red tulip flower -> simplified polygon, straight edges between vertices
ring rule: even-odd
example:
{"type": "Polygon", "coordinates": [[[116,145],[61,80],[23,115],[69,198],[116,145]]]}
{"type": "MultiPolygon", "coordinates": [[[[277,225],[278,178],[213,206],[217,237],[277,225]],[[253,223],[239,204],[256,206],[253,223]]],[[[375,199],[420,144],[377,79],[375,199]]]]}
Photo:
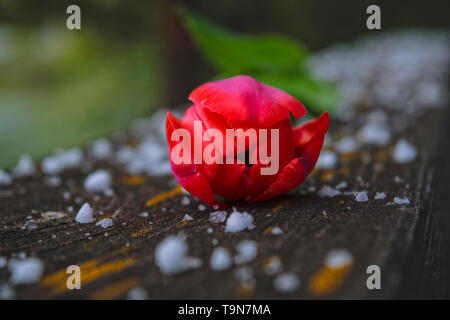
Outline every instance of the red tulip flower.
{"type": "Polygon", "coordinates": [[[166,130],[170,153],[171,168],[178,183],[189,192],[207,204],[217,207],[226,207],[229,202],[256,202],[270,199],[287,192],[301,184],[315,166],[329,125],[329,113],[325,112],[317,118],[292,129],[290,114],[297,118],[303,117],[307,112],[304,106],[296,99],[279,89],[265,85],[248,76],[237,76],[227,79],[206,83],[197,88],[190,94],[189,99],[192,103],[181,121],[168,112],[166,122],[166,130]],[[243,143],[238,143],[234,137],[230,138],[227,133],[239,129],[245,132],[260,132],[259,140],[252,140],[248,137],[243,136],[243,143]],[[276,171],[272,174],[264,174],[272,164],[258,154],[257,149],[271,153],[272,159],[276,159],[276,171]],[[209,153],[217,162],[203,161],[202,156],[209,153]],[[178,152],[183,161],[173,158],[178,152]],[[236,158],[235,163],[229,163],[228,158],[236,158]],[[263,132],[266,132],[266,140],[261,139],[263,132]],[[193,145],[194,153],[188,154],[193,145]],[[223,140],[218,134],[223,134],[223,140]],[[273,158],[275,152],[277,157],[273,158]]]}

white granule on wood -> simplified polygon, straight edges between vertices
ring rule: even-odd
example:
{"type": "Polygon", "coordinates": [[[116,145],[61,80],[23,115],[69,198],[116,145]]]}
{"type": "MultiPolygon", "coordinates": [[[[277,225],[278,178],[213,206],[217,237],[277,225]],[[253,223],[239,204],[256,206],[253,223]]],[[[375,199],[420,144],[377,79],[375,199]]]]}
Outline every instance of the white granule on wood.
{"type": "Polygon", "coordinates": [[[196,258],[188,257],[188,246],[182,238],[174,236],[168,236],[163,241],[158,244],[155,250],[155,262],[158,267],[163,274],[170,275],[182,272],[187,270],[191,268],[196,268],[201,266],[201,260],[196,258]]]}
{"type": "Polygon", "coordinates": [[[98,170],[94,172],[90,174],[89,174],[85,181],[84,186],[85,190],[89,192],[104,192],[110,188],[112,180],[111,174],[108,171],[104,170],[98,170]]]}
{"type": "Polygon", "coordinates": [[[337,162],[337,158],[336,154],[332,151],[328,150],[323,150],[320,154],[320,155],[317,162],[316,167],[322,169],[329,169],[334,168],[337,162]]]}
{"type": "Polygon", "coordinates": [[[7,259],[4,257],[0,256],[0,269],[5,267],[7,263],[7,259]]]}
{"type": "Polygon", "coordinates": [[[53,175],[58,174],[64,170],[70,168],[75,168],[80,166],[83,160],[83,152],[78,148],[73,148],[68,150],[59,150],[54,154],[47,157],[42,160],[42,169],[45,174],[49,175],[53,175]]]}
{"type": "Polygon", "coordinates": [[[191,203],[190,199],[186,196],[184,196],[181,201],[181,204],[185,206],[189,205],[191,203]]]}
{"type": "Polygon", "coordinates": [[[89,152],[91,156],[97,159],[105,159],[112,156],[113,151],[113,147],[110,141],[106,139],[102,138],[101,139],[95,140],[92,145],[89,152]]]}
{"type": "Polygon", "coordinates": [[[113,224],[113,220],[109,218],[106,218],[101,220],[96,223],[96,226],[99,226],[105,229],[112,226],[113,224]]]}
{"type": "Polygon", "coordinates": [[[248,229],[250,230],[254,228],[253,222],[253,218],[249,213],[245,212],[239,212],[234,208],[232,209],[234,209],[233,213],[229,216],[226,222],[226,226],[225,231],[234,233],[235,232],[239,232],[248,229]]]}
{"type": "Polygon", "coordinates": [[[343,267],[352,263],[354,259],[353,256],[348,250],[344,249],[334,249],[328,253],[325,259],[325,265],[330,268],[338,268],[343,267]]]}
{"type": "Polygon", "coordinates": [[[127,300],[147,300],[148,298],[148,294],[146,290],[144,288],[140,287],[136,287],[127,292],[126,297],[127,300]]]}
{"type": "Polygon", "coordinates": [[[281,272],[282,268],[282,264],[281,260],[279,256],[272,256],[267,258],[265,258],[263,264],[265,273],[269,275],[273,275],[278,273],[281,272]]]}
{"type": "Polygon", "coordinates": [[[103,195],[107,197],[111,197],[115,195],[113,194],[115,194],[113,189],[111,188],[109,188],[103,191],[103,195]]]}
{"type": "Polygon", "coordinates": [[[79,222],[80,223],[89,223],[93,221],[93,211],[89,204],[85,202],[77,214],[75,221],[79,222]]]}
{"type": "Polygon", "coordinates": [[[389,130],[383,125],[375,123],[368,123],[361,128],[358,132],[358,136],[361,142],[368,144],[371,144],[379,146],[383,146],[389,143],[391,138],[391,134],[389,130]]]}
{"type": "Polygon", "coordinates": [[[62,183],[62,179],[58,176],[50,176],[45,178],[44,179],[44,184],[51,187],[57,187],[61,185],[62,183]]]}
{"type": "Polygon", "coordinates": [[[0,186],[4,185],[8,185],[11,184],[12,180],[12,178],[10,174],[9,174],[5,171],[0,169],[0,186]]]}
{"type": "Polygon", "coordinates": [[[356,151],[358,149],[358,145],[356,141],[353,137],[349,136],[341,138],[339,141],[338,140],[335,144],[335,148],[337,152],[342,154],[349,153],[356,151]]]}
{"type": "Polygon", "coordinates": [[[33,175],[35,173],[36,169],[35,165],[30,155],[26,154],[22,154],[24,155],[21,155],[16,165],[12,170],[13,175],[17,177],[21,177],[33,175]]]}
{"type": "Polygon", "coordinates": [[[397,204],[403,205],[404,204],[410,204],[410,200],[406,197],[401,198],[399,197],[395,197],[394,199],[394,203],[397,204]]]}
{"type": "Polygon", "coordinates": [[[225,221],[227,216],[227,212],[225,211],[217,211],[210,213],[209,217],[209,221],[213,223],[221,223],[225,221]]]}
{"type": "Polygon", "coordinates": [[[375,200],[382,200],[386,198],[386,194],[383,192],[376,192],[375,196],[374,197],[375,200]]]}
{"type": "Polygon", "coordinates": [[[340,191],[333,188],[327,185],[325,185],[318,191],[318,195],[321,197],[334,197],[340,194],[340,191]]]}
{"type": "Polygon", "coordinates": [[[258,249],[258,245],[256,241],[248,240],[243,240],[237,244],[236,248],[237,254],[234,258],[235,263],[237,264],[241,264],[246,263],[254,259],[257,255],[258,249]]]}
{"type": "Polygon", "coordinates": [[[277,225],[277,227],[274,227],[271,232],[273,235],[279,235],[284,233],[281,228],[280,229],[277,225]]]}
{"type": "Polygon", "coordinates": [[[347,186],[348,186],[346,181],[343,181],[341,182],[335,186],[336,187],[334,188],[339,190],[347,188],[347,186]]]}
{"type": "Polygon", "coordinates": [[[277,276],[274,280],[273,284],[276,290],[280,292],[285,292],[287,293],[296,291],[300,286],[300,280],[298,276],[295,273],[291,272],[286,272],[277,276]]]}
{"type": "Polygon", "coordinates": [[[9,261],[8,265],[11,275],[10,282],[15,285],[24,284],[31,284],[39,281],[42,275],[44,267],[42,261],[36,258],[28,258],[23,260],[16,260],[14,259],[9,261]]]}
{"type": "Polygon", "coordinates": [[[0,300],[13,300],[15,296],[15,291],[13,287],[8,284],[1,284],[0,287],[0,300]]]}
{"type": "Polygon", "coordinates": [[[215,248],[211,256],[210,265],[213,270],[217,271],[224,270],[230,267],[232,263],[232,259],[230,254],[229,254],[228,250],[222,247],[219,247],[215,248]]]}
{"type": "Polygon", "coordinates": [[[418,153],[416,147],[404,139],[400,139],[396,144],[392,153],[392,156],[395,162],[400,163],[408,163],[412,161],[416,158],[418,153]]]}
{"type": "Polygon", "coordinates": [[[362,192],[358,192],[355,197],[355,201],[360,202],[367,202],[369,199],[366,191],[360,191],[362,192]]]}
{"type": "Polygon", "coordinates": [[[246,282],[252,280],[254,275],[254,269],[248,266],[243,266],[245,267],[240,267],[236,269],[235,269],[233,273],[236,279],[241,282],[246,282]]]}

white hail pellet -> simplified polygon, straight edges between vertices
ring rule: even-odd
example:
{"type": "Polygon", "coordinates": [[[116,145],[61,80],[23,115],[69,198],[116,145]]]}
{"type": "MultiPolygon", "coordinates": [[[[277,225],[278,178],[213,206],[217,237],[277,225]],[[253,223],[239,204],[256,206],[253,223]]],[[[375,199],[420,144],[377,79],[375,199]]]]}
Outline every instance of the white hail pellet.
{"type": "Polygon", "coordinates": [[[254,259],[257,255],[258,249],[258,245],[256,241],[248,240],[242,240],[237,244],[236,249],[238,254],[234,257],[234,260],[236,264],[241,264],[246,263],[254,259]]]}
{"type": "Polygon", "coordinates": [[[217,271],[224,270],[230,267],[232,263],[232,259],[230,254],[229,254],[228,250],[222,247],[219,247],[215,248],[211,256],[210,265],[213,270],[217,271]]]}
{"type": "Polygon", "coordinates": [[[340,194],[340,191],[333,188],[327,185],[325,185],[318,191],[318,195],[321,197],[334,197],[340,194]]]}
{"type": "Polygon", "coordinates": [[[98,170],[94,172],[90,174],[89,174],[85,181],[84,186],[85,189],[89,192],[100,192],[108,190],[110,188],[112,180],[111,174],[108,171],[104,170],[98,170]]]}
{"type": "Polygon", "coordinates": [[[89,204],[88,203],[84,203],[77,214],[75,221],[79,222],[80,223],[89,223],[93,221],[93,211],[89,204]]]}
{"type": "Polygon", "coordinates": [[[360,202],[367,202],[369,200],[368,197],[367,192],[365,191],[360,191],[362,192],[358,192],[355,197],[355,201],[360,202]]]}
{"type": "Polygon", "coordinates": [[[300,280],[298,276],[295,273],[291,272],[286,272],[277,276],[274,280],[273,284],[276,290],[277,290],[281,292],[287,293],[296,291],[300,286],[300,280]]]}
{"type": "Polygon", "coordinates": [[[36,258],[28,258],[23,260],[10,260],[8,266],[11,273],[11,277],[10,279],[11,283],[15,285],[24,284],[31,284],[39,281],[42,275],[44,267],[42,261],[36,258]]]}
{"type": "Polygon", "coordinates": [[[412,161],[416,158],[418,153],[416,147],[404,139],[400,139],[396,144],[392,153],[392,156],[395,162],[400,163],[408,163],[412,161]]]}
{"type": "Polygon", "coordinates": [[[248,229],[250,230],[254,228],[253,221],[253,217],[249,214],[246,212],[239,212],[234,209],[233,213],[229,216],[226,222],[226,226],[225,231],[234,233],[235,232],[239,232],[248,229]]]}

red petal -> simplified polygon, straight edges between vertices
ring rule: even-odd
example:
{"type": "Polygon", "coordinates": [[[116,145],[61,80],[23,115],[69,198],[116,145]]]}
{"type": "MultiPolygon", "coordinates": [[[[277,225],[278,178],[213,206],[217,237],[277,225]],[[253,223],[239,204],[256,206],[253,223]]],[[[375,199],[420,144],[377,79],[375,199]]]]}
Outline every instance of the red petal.
{"type": "Polygon", "coordinates": [[[269,126],[273,124],[289,117],[291,112],[297,118],[304,116],[307,113],[305,107],[297,100],[290,95],[281,90],[264,84],[251,77],[242,75],[218,81],[206,83],[197,88],[190,94],[189,99],[197,105],[203,108],[207,108],[221,115],[229,121],[252,121],[257,123],[262,126],[269,126]]]}
{"type": "Polygon", "coordinates": [[[304,180],[309,173],[305,169],[302,164],[302,160],[299,158],[295,158],[290,162],[276,178],[274,182],[261,194],[248,202],[255,202],[264,201],[272,198],[287,192],[296,187],[304,180]]]}
{"type": "MultiPolygon", "coordinates": [[[[191,131],[193,136],[194,130],[194,121],[202,121],[203,133],[205,133],[207,129],[212,128],[217,129],[222,132],[222,133],[225,138],[226,129],[230,128],[230,125],[223,117],[216,113],[210,111],[206,109],[201,108],[195,105],[193,105],[188,108],[183,117],[182,122],[182,126],[187,129],[191,131]]],[[[221,150],[224,154],[226,150],[226,142],[224,138],[222,146],[218,145],[216,141],[213,142],[217,145],[217,150],[221,150]]],[[[204,148],[211,142],[203,142],[203,148],[204,148]]]]}
{"type": "MultiPolygon", "coordinates": [[[[273,126],[273,128],[279,129],[279,142],[278,140],[279,148],[278,153],[279,157],[278,170],[274,175],[261,175],[261,168],[270,166],[273,164],[263,165],[259,162],[253,166],[247,173],[247,180],[246,197],[254,197],[260,194],[272,184],[276,177],[283,169],[294,157],[294,143],[292,131],[292,127],[290,121],[286,119],[273,126]]],[[[270,132],[267,132],[269,138],[267,147],[269,155],[272,155],[270,132]]],[[[262,144],[260,141],[258,148],[262,148],[262,144]]]]}
{"type": "Polygon", "coordinates": [[[210,186],[210,182],[200,172],[195,165],[183,165],[185,164],[178,165],[171,162],[172,171],[178,183],[185,189],[190,193],[202,201],[212,206],[219,204],[216,201],[213,193],[210,186]]]}
{"type": "Polygon", "coordinates": [[[237,200],[244,199],[246,195],[245,190],[246,186],[245,175],[247,169],[245,164],[222,164],[219,168],[215,177],[211,182],[211,187],[214,193],[220,195],[220,196],[229,200],[237,200]]]}
{"type": "MultiPolygon", "coordinates": [[[[212,206],[217,205],[214,195],[211,189],[209,181],[206,178],[201,172],[199,165],[189,164],[174,164],[170,158],[172,171],[176,179],[181,186],[193,195],[204,202],[212,206]]],[[[166,122],[166,130],[169,147],[169,154],[172,149],[178,142],[171,141],[170,138],[174,130],[181,127],[181,122],[168,111],[166,122]]]]}
{"type": "Polygon", "coordinates": [[[304,161],[310,162],[309,163],[307,168],[311,167],[311,171],[315,164],[321,151],[324,139],[329,126],[329,112],[324,112],[321,116],[315,119],[296,127],[293,131],[295,146],[295,157],[305,157],[304,161]]]}
{"type": "Polygon", "coordinates": [[[294,129],[294,138],[297,143],[296,148],[296,158],[289,163],[277,177],[275,181],[271,184],[267,190],[248,202],[255,202],[267,200],[287,192],[298,186],[307,177],[314,167],[318,159],[329,124],[329,115],[327,111],[318,118],[308,122],[294,129]]]}

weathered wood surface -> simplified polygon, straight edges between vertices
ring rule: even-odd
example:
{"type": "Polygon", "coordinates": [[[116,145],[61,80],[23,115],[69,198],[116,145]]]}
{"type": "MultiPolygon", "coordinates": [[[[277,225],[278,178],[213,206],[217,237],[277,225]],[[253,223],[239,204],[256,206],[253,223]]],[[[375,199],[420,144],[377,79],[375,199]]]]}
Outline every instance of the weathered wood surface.
{"type": "MultiPolygon", "coordinates": [[[[191,196],[191,205],[184,206],[179,203],[184,196],[174,186],[172,177],[146,177],[130,180],[122,169],[107,162],[97,162],[88,170],[69,170],[62,173],[63,185],[56,187],[45,186],[42,176],[16,179],[10,187],[0,187],[0,256],[10,258],[22,252],[42,260],[46,268],[41,281],[33,285],[15,286],[17,299],[109,299],[124,298],[129,290],[137,286],[145,288],[150,299],[180,298],[184,299],[295,298],[354,298],[431,297],[449,295],[448,279],[449,218],[445,191],[449,177],[448,162],[448,123],[445,118],[445,126],[437,127],[443,120],[444,110],[427,113],[392,139],[391,143],[384,148],[365,147],[355,153],[341,156],[335,169],[316,171],[295,191],[268,202],[236,207],[241,211],[246,210],[254,216],[254,229],[231,234],[224,231],[224,225],[208,222],[211,207],[202,212],[198,210],[199,202],[191,196]],[[157,244],[166,236],[184,232],[189,248],[189,255],[203,259],[202,267],[171,276],[163,275],[154,264],[154,252],[157,244]],[[233,253],[238,242],[243,239],[257,240],[259,248],[257,257],[247,265],[254,269],[253,281],[242,283],[233,275],[239,265],[220,272],[210,269],[209,261],[213,248],[213,239],[233,253]],[[280,256],[284,271],[294,271],[301,280],[301,287],[293,293],[282,293],[273,288],[274,276],[266,274],[263,267],[270,256],[280,256]],[[111,198],[86,192],[82,186],[87,173],[97,168],[107,168],[113,172],[115,196],[111,198]],[[413,163],[400,165],[393,162],[389,154],[398,137],[405,137],[419,148],[419,156],[413,163]],[[367,190],[370,201],[356,203],[354,195],[341,195],[331,198],[318,197],[317,191],[324,183],[333,186],[345,180],[349,186],[344,190],[367,190]],[[114,225],[106,229],[90,224],[79,224],[74,221],[76,212],[83,202],[89,202],[95,210],[95,218],[113,217],[114,225]],[[353,263],[338,270],[326,270],[323,259],[329,251],[339,248],[347,249],[354,256],[353,263]],[[66,267],[73,264],[82,266],[82,289],[69,291],[66,287],[66,267]],[[381,266],[383,289],[369,291],[366,286],[366,267],[373,264],[381,266]],[[407,196],[412,202],[408,205],[386,205],[395,196],[407,196]],[[147,207],[146,201],[171,190],[175,190],[166,199],[147,207]],[[60,211],[68,214],[60,219],[45,219],[41,214],[48,211],[60,211]],[[23,228],[30,215],[37,224],[37,230],[23,228]],[[388,195],[385,200],[373,200],[374,194],[383,191],[388,195]],[[272,236],[269,228],[279,226],[285,233],[272,236]],[[192,221],[181,221],[186,213],[194,217],[192,221]],[[71,196],[68,200],[62,196],[68,190],[71,196]],[[149,217],[139,216],[143,212],[149,212],[149,217]],[[310,192],[309,186],[316,186],[316,191],[310,192]],[[444,150],[437,159],[435,152],[444,150]],[[75,207],[73,212],[67,211],[70,206],[75,207]]],[[[333,122],[331,128],[333,135],[339,136],[342,129],[350,125],[333,122]]],[[[0,284],[8,282],[9,273],[6,267],[0,270],[0,284]]]]}

